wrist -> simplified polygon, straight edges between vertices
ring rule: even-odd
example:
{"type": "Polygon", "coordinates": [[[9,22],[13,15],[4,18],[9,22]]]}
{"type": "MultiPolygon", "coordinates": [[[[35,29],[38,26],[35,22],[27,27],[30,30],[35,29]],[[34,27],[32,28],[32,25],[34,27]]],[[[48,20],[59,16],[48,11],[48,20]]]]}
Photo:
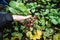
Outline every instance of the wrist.
{"type": "Polygon", "coordinates": [[[17,15],[12,15],[14,21],[17,21],[17,15]]]}

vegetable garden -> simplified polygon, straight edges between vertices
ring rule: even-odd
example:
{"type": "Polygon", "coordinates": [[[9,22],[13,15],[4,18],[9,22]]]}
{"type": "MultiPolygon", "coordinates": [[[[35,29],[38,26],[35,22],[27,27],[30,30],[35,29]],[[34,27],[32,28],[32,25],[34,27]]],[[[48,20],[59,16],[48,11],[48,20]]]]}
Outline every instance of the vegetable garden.
{"type": "Polygon", "coordinates": [[[3,38],[4,40],[60,40],[60,0],[12,0],[10,1],[9,5],[7,5],[7,7],[6,7],[6,12],[8,12],[13,15],[13,14],[17,14],[17,15],[23,15],[23,16],[32,15],[32,18],[29,19],[28,20],[24,20],[24,22],[23,23],[15,22],[12,23],[13,24],[13,27],[12,27],[13,29],[8,29],[8,28],[6,28],[4,29],[4,35],[3,35],[3,38]],[[10,36],[9,36],[9,33],[10,33],[10,36]],[[29,21],[28,21],[29,20],[29,21]],[[8,36],[9,36],[9,37],[8,36]]]}

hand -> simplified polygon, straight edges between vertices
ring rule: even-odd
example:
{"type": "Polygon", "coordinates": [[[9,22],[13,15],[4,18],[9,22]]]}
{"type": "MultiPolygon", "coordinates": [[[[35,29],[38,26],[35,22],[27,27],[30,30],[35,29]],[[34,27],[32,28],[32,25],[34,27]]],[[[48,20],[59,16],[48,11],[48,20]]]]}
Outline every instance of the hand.
{"type": "Polygon", "coordinates": [[[26,19],[30,18],[31,16],[32,15],[24,16],[16,15],[12,15],[14,21],[17,21],[21,23],[26,19]]]}

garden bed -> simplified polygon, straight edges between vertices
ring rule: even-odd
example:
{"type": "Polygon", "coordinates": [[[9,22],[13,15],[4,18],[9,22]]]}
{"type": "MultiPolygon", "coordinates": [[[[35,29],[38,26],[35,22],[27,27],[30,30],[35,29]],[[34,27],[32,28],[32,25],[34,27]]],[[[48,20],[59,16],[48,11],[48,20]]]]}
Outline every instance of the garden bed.
{"type": "Polygon", "coordinates": [[[32,18],[28,19],[30,21],[25,20],[24,23],[20,24],[22,23],[15,22],[11,23],[13,24],[13,28],[12,26],[11,29],[7,28],[4,29],[4,35],[3,36],[4,40],[10,40],[8,39],[13,40],[60,40],[60,1],[58,0],[16,0],[18,1],[13,0],[15,1],[10,1],[9,6],[8,4],[5,11],[11,13],[13,15],[14,14],[26,16],[28,15],[32,15],[32,18]],[[31,26],[31,24],[32,24],[32,25],[31,26]]]}

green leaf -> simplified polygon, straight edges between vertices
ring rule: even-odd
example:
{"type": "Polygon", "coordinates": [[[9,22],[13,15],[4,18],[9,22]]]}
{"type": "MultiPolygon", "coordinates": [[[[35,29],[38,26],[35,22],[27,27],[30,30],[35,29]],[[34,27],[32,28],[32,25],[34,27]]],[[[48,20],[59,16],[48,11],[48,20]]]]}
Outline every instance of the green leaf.
{"type": "Polygon", "coordinates": [[[22,33],[14,32],[13,31],[12,36],[16,36],[20,38],[23,36],[22,33]]]}
{"type": "Polygon", "coordinates": [[[49,34],[53,34],[53,29],[49,28],[46,28],[46,32],[51,33],[49,34]]]}
{"type": "Polygon", "coordinates": [[[10,1],[9,6],[13,7],[11,8],[16,8],[16,4],[17,5],[15,1],[10,1]]]}
{"type": "Polygon", "coordinates": [[[3,37],[4,37],[8,36],[8,32],[7,34],[3,35],[3,37]]]}
{"type": "Polygon", "coordinates": [[[22,12],[23,10],[23,12],[27,10],[27,9],[24,5],[24,4],[20,2],[18,7],[22,12]]]}
{"type": "Polygon", "coordinates": [[[21,12],[11,7],[9,7],[9,11],[14,14],[20,13],[21,12]]]}
{"type": "Polygon", "coordinates": [[[57,4],[52,4],[51,7],[53,7],[57,4]]]}
{"type": "Polygon", "coordinates": [[[46,32],[45,31],[43,35],[46,37],[49,37],[50,35],[50,34],[46,32]]]}
{"type": "Polygon", "coordinates": [[[37,20],[33,23],[38,24],[38,20],[37,20]]]}
{"type": "Polygon", "coordinates": [[[39,16],[41,14],[39,13],[35,13],[36,16],[39,16]]]}
{"type": "Polygon", "coordinates": [[[45,0],[49,2],[52,0],[45,0]]]}
{"type": "Polygon", "coordinates": [[[35,11],[35,9],[30,10],[34,13],[35,11]]]}
{"type": "Polygon", "coordinates": [[[45,26],[45,19],[43,17],[40,21],[42,26],[45,26]]]}
{"type": "Polygon", "coordinates": [[[12,13],[21,13],[18,11],[22,11],[22,13],[27,14],[29,14],[30,11],[28,10],[27,9],[25,5],[21,2],[11,1],[9,4],[11,8],[9,8],[9,9],[12,13]],[[13,11],[10,10],[15,10],[13,11]]]}
{"type": "Polygon", "coordinates": [[[21,25],[20,29],[22,29],[22,30],[26,27],[22,25],[21,25]]]}
{"type": "Polygon", "coordinates": [[[54,19],[52,19],[51,22],[55,25],[59,24],[57,23],[59,22],[54,19]]]}
{"type": "Polygon", "coordinates": [[[51,23],[48,21],[46,21],[46,25],[47,27],[51,27],[51,23]]]}
{"type": "Polygon", "coordinates": [[[60,25],[60,18],[57,20],[60,25]]]}
{"type": "Polygon", "coordinates": [[[49,9],[45,9],[47,10],[44,12],[43,11],[43,15],[45,15],[49,14],[49,9]]]}
{"type": "Polygon", "coordinates": [[[12,30],[6,29],[5,28],[3,32],[7,33],[11,31],[12,30]]]}
{"type": "Polygon", "coordinates": [[[54,33],[53,29],[49,28],[46,28],[44,34],[44,36],[48,37],[54,33]]]}
{"type": "Polygon", "coordinates": [[[18,31],[18,27],[14,27],[14,30],[17,31],[18,31]]]}

